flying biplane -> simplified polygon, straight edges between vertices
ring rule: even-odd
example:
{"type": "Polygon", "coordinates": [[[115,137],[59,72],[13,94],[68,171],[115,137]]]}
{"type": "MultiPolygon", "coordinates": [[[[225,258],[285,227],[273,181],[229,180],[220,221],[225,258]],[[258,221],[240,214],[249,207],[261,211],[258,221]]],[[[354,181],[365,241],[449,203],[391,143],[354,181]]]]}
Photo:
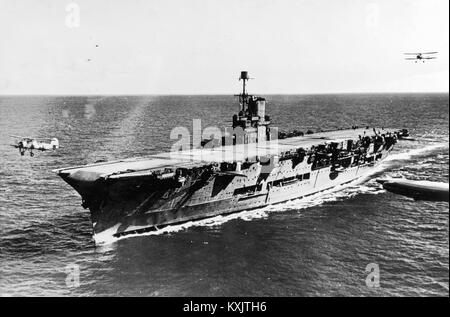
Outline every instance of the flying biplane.
{"type": "Polygon", "coordinates": [[[41,139],[11,135],[12,139],[13,138],[19,139],[16,144],[10,144],[12,146],[19,149],[19,153],[23,156],[28,149],[31,157],[35,156],[34,155],[33,150],[46,151],[51,150],[55,150],[59,148],[59,142],[57,138],[45,138],[41,139]]]}
{"type": "Polygon", "coordinates": [[[439,52],[423,52],[421,53],[404,53],[404,55],[413,55],[416,57],[408,57],[404,59],[409,60],[414,60],[416,64],[419,61],[425,62],[425,60],[434,59],[438,58],[434,56],[427,56],[432,54],[436,54],[439,52]]]}

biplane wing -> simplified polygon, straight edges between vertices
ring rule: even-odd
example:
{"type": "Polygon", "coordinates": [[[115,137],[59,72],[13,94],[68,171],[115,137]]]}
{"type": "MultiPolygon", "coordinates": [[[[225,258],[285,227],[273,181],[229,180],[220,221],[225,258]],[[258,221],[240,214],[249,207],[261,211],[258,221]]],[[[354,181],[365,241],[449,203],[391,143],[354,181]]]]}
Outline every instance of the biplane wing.
{"type": "Polygon", "coordinates": [[[8,135],[13,138],[17,138],[25,140],[27,140],[31,141],[35,139],[36,138],[22,136],[12,135],[8,135]]]}
{"type": "Polygon", "coordinates": [[[414,55],[418,56],[416,55],[432,54],[436,54],[439,52],[421,52],[413,53],[407,52],[409,53],[404,53],[404,55],[414,55]]]}
{"type": "Polygon", "coordinates": [[[44,142],[52,140],[52,138],[48,137],[43,138],[39,137],[20,136],[16,135],[9,135],[10,137],[19,139],[29,141],[29,142],[33,141],[44,142]]]}

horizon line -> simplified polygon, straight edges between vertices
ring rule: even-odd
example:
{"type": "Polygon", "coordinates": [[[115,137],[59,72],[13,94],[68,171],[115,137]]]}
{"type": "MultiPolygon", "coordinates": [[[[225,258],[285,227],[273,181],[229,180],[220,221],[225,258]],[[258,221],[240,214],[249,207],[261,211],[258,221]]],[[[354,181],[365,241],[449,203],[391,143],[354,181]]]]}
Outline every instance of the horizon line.
{"type": "MultiPolygon", "coordinates": [[[[8,94],[4,94],[0,93],[0,97],[32,96],[235,96],[235,94],[225,93],[119,93],[115,94],[109,93],[100,93],[96,94],[88,93],[74,93],[76,94],[58,93],[54,94],[48,93],[33,93],[29,94],[25,93],[8,94]]],[[[344,95],[371,94],[449,94],[449,91],[380,91],[375,91],[373,92],[322,92],[300,93],[263,93],[265,94],[254,93],[250,94],[253,95],[277,96],[281,95],[335,95],[339,94],[344,95]]]]}

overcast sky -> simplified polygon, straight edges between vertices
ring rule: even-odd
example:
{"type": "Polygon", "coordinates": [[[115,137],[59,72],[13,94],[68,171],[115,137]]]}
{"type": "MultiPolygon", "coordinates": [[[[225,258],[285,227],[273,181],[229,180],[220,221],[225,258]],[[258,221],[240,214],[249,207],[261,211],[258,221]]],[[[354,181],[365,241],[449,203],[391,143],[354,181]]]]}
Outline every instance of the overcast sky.
{"type": "Polygon", "coordinates": [[[64,0],[0,0],[0,94],[192,94],[237,93],[241,87],[237,80],[240,70],[247,70],[254,79],[249,85],[250,92],[265,94],[274,93],[299,93],[423,91],[449,91],[449,0],[238,0],[75,0],[75,6],[64,0]],[[438,59],[421,64],[404,60],[403,52],[439,51],[438,59]],[[79,7],[79,24],[76,16],[79,7]]]}

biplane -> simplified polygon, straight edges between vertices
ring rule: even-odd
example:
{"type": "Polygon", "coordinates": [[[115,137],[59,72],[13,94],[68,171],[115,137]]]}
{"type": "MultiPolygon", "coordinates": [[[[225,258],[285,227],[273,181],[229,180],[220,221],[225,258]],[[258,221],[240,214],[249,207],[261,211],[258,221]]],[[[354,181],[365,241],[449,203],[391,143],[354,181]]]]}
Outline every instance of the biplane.
{"type": "Polygon", "coordinates": [[[11,135],[12,138],[20,139],[16,143],[10,145],[20,150],[19,151],[20,155],[24,156],[26,151],[29,151],[31,157],[35,156],[34,155],[33,150],[42,151],[55,150],[60,147],[59,142],[57,138],[45,138],[39,139],[30,137],[26,137],[11,135]]]}
{"type": "Polygon", "coordinates": [[[416,64],[419,61],[425,62],[425,60],[435,59],[438,57],[434,56],[427,56],[430,55],[439,53],[437,52],[422,52],[420,53],[404,53],[404,55],[413,55],[416,57],[408,57],[404,59],[409,60],[414,60],[416,64]]]}

